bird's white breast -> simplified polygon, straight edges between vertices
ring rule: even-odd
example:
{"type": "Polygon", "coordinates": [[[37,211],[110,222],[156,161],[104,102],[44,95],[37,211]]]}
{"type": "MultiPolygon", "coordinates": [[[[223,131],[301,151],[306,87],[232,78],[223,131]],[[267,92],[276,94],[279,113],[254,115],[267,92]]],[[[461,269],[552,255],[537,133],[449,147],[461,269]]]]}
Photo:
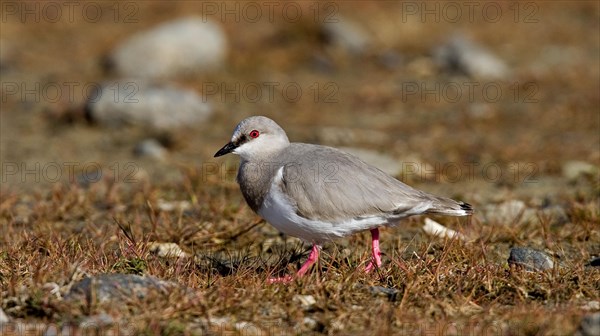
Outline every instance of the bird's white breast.
{"type": "Polygon", "coordinates": [[[313,220],[301,217],[297,213],[295,205],[283,192],[281,185],[283,177],[283,166],[277,170],[277,171],[267,195],[264,200],[258,214],[280,231],[284,233],[304,240],[308,242],[318,244],[338,238],[344,237],[354,233],[387,224],[387,219],[379,216],[374,216],[362,218],[344,218],[336,222],[313,220]]]}

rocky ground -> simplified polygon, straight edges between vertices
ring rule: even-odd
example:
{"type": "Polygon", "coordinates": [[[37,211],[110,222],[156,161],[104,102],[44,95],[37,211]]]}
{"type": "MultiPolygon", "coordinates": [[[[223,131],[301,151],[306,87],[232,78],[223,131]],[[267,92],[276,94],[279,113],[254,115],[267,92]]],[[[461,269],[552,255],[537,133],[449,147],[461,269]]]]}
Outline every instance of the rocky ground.
{"type": "Polygon", "coordinates": [[[3,2],[0,38],[1,104],[0,274],[0,333],[53,335],[95,332],[118,334],[400,334],[597,335],[600,328],[600,101],[599,28],[600,8],[596,2],[502,2],[498,3],[412,2],[178,2],[8,2],[3,2]],[[305,277],[287,285],[266,285],[269,275],[294,272],[310,249],[295,238],[283,236],[249,210],[234,181],[237,157],[211,158],[228,139],[238,121],[250,115],[268,115],[285,128],[292,140],[341,147],[417,188],[467,201],[476,208],[473,218],[416,217],[381,231],[384,266],[372,275],[359,272],[369,258],[368,232],[325,245],[320,264],[305,277]]]}

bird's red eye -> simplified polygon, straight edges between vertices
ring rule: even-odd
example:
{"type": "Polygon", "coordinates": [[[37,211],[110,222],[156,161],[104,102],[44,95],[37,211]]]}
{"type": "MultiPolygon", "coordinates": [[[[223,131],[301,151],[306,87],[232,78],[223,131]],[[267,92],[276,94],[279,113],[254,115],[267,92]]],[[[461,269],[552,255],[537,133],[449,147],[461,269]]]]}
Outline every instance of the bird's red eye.
{"type": "Polygon", "coordinates": [[[255,130],[253,130],[249,133],[250,137],[255,138],[256,138],[260,135],[259,131],[255,130]]]}

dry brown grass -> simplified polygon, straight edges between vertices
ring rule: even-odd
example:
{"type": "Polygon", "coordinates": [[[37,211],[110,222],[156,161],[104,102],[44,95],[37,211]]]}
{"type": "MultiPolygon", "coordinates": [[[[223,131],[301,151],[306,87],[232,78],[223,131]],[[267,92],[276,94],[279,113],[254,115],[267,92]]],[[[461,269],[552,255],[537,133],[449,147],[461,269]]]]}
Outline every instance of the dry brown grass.
{"type": "Polygon", "coordinates": [[[383,230],[382,242],[385,255],[383,267],[373,274],[365,275],[360,271],[368,259],[368,234],[361,234],[325,247],[319,264],[307,276],[288,285],[266,285],[265,281],[271,274],[294,271],[306,255],[307,246],[302,247],[294,240],[285,241],[274,229],[262,222],[244,206],[240,206],[242,198],[228,186],[214,181],[193,194],[194,206],[182,214],[151,209],[157,195],[168,189],[174,199],[193,199],[180,185],[120,189],[122,200],[111,204],[93,187],[87,190],[74,186],[60,186],[50,193],[31,195],[37,201],[27,223],[16,221],[12,211],[24,196],[3,194],[0,269],[3,309],[16,319],[68,325],[105,310],[124,321],[120,327],[170,334],[211,330],[215,332],[234,331],[238,322],[252,323],[236,332],[260,331],[273,333],[308,332],[302,321],[307,316],[316,321],[315,332],[357,334],[373,331],[377,334],[429,332],[435,334],[568,334],[575,330],[588,302],[600,299],[600,270],[583,266],[598,247],[598,208],[594,204],[572,200],[568,224],[554,225],[529,223],[491,226],[475,219],[469,223],[440,218],[446,224],[478,238],[469,243],[427,237],[420,229],[420,218],[407,220],[398,227],[383,230]],[[82,277],[82,272],[88,275],[111,273],[149,274],[190,288],[197,294],[191,298],[180,292],[107,307],[70,305],[59,299],[72,283],[82,277]],[[539,248],[554,252],[560,266],[546,272],[535,273],[507,267],[506,260],[509,246],[540,241],[539,248]],[[150,253],[148,242],[176,242],[196,257],[176,259],[162,258],[150,253]],[[311,295],[317,300],[315,306],[306,312],[293,299],[296,294],[311,295]],[[398,290],[394,295],[372,294],[369,286],[381,286],[398,290]],[[52,294],[48,283],[56,283],[61,289],[59,294],[52,294]],[[207,325],[207,319],[217,324],[207,325]]]}

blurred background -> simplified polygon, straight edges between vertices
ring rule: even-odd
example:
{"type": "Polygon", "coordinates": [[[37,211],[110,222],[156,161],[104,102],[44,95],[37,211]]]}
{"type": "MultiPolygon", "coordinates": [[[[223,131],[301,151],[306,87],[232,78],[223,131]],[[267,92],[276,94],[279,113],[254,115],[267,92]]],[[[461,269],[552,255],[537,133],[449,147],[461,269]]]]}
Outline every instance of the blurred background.
{"type": "Polygon", "coordinates": [[[32,330],[1,327],[7,320],[48,330],[47,325],[86,328],[131,321],[140,334],[222,334],[237,331],[241,334],[321,333],[326,334],[469,334],[543,335],[573,334],[581,324],[581,335],[597,335],[599,302],[600,92],[600,5],[598,1],[424,1],[248,1],[0,1],[0,330],[32,330]],[[325,245],[320,267],[294,286],[263,286],[268,275],[295,271],[308,250],[295,238],[284,236],[249,210],[234,180],[239,159],[233,155],[215,159],[212,155],[228,141],[237,122],[250,115],[267,115],[283,127],[291,140],[340,147],[419,189],[466,201],[474,206],[476,215],[466,218],[436,218],[413,217],[381,232],[384,267],[371,277],[357,272],[370,256],[368,231],[325,245]],[[133,297],[160,284],[160,298],[137,303],[133,297]],[[186,297],[164,296],[163,280],[184,291],[186,297]],[[435,239],[446,227],[459,232],[458,239],[435,239]],[[101,314],[96,301],[105,301],[112,315],[101,314]]]}
{"type": "Polygon", "coordinates": [[[2,96],[1,129],[2,192],[47,188],[58,183],[76,182],[85,185],[100,181],[161,184],[176,183],[192,171],[200,183],[207,179],[234,179],[236,157],[216,160],[211,157],[228,140],[237,122],[250,115],[265,115],[279,122],[292,140],[342,147],[409,183],[467,198],[477,204],[517,194],[538,205],[590,185],[598,191],[597,174],[600,161],[599,70],[599,7],[597,2],[500,1],[496,2],[312,2],[189,2],[80,2],[6,1],[2,3],[1,55],[2,96]]]}

